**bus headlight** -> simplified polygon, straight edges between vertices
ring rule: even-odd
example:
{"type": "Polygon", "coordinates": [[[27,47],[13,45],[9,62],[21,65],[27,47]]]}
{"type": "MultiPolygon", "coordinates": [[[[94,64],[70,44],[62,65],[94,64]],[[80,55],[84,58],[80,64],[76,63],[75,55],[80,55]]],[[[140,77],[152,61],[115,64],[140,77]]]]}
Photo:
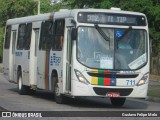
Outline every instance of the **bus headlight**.
{"type": "Polygon", "coordinates": [[[145,84],[149,76],[149,73],[146,73],[139,81],[137,84],[137,86],[139,86],[145,84]]]}
{"type": "Polygon", "coordinates": [[[75,69],[74,70],[76,75],[79,81],[86,84],[90,84],[89,83],[86,78],[85,78],[81,72],[75,69]]]}

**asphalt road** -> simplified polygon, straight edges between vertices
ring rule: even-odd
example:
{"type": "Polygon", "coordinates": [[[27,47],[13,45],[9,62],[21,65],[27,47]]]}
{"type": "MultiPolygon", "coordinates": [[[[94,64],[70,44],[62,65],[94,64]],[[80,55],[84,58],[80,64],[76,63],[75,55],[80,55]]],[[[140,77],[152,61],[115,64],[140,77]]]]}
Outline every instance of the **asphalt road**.
{"type": "Polygon", "coordinates": [[[17,85],[12,83],[10,83],[4,78],[2,74],[0,74],[0,111],[5,111],[3,110],[12,111],[160,111],[160,103],[152,102],[144,100],[138,99],[127,99],[127,100],[123,107],[118,107],[112,106],[109,99],[105,98],[99,98],[87,97],[76,100],[69,99],[67,103],[65,104],[56,104],[55,100],[54,99],[54,94],[50,92],[44,91],[37,91],[35,95],[20,95],[18,94],[17,85]]]}

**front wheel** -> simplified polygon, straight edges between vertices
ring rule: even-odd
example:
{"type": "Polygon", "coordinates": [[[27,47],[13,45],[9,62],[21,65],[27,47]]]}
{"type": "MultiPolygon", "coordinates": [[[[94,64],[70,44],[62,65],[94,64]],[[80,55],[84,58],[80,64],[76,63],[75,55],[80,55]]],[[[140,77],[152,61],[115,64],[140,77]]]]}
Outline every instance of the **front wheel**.
{"type": "Polygon", "coordinates": [[[123,106],[126,100],[126,98],[110,98],[112,105],[117,106],[123,106]]]}

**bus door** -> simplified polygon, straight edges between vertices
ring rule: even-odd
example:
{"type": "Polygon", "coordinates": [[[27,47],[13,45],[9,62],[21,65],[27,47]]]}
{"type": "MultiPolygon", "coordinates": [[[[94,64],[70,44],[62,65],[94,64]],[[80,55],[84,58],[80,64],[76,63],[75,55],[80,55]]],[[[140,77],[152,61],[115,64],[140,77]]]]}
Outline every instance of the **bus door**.
{"type": "Polygon", "coordinates": [[[66,21],[66,25],[67,29],[66,27],[67,33],[67,40],[65,41],[67,41],[66,45],[67,43],[66,58],[66,80],[65,91],[69,93],[70,91],[71,93],[71,82],[72,68],[72,47],[71,32],[74,25],[71,23],[71,19],[69,18],[67,18],[66,21]]]}
{"type": "MultiPolygon", "coordinates": [[[[50,89],[50,80],[49,82],[50,76],[49,78],[50,74],[50,54],[51,44],[53,37],[53,23],[54,22],[46,20],[48,21],[43,21],[41,25],[41,30],[39,44],[38,50],[37,63],[38,69],[37,67],[38,72],[37,81],[38,79],[37,83],[37,87],[41,89],[51,90],[50,89]]],[[[52,54],[53,56],[53,53],[52,54]]]]}
{"type": "Polygon", "coordinates": [[[66,60],[66,91],[70,92],[71,90],[71,70],[72,64],[71,63],[72,49],[71,33],[71,28],[68,28],[67,31],[67,49],[66,53],[67,51],[66,55],[67,53],[66,60]]]}
{"type": "Polygon", "coordinates": [[[8,81],[9,79],[9,54],[10,48],[11,34],[11,26],[7,26],[6,28],[5,37],[4,45],[3,54],[3,70],[4,76],[8,81]]]}
{"type": "Polygon", "coordinates": [[[30,85],[37,85],[37,52],[38,48],[39,36],[39,28],[33,28],[32,31],[32,37],[30,51],[30,56],[29,71],[29,79],[30,85]]]}
{"type": "Polygon", "coordinates": [[[16,72],[15,61],[15,45],[16,41],[17,31],[16,30],[12,30],[11,33],[11,42],[10,46],[9,59],[9,80],[12,81],[17,82],[17,79],[15,78],[16,76],[15,77],[16,72]]]}

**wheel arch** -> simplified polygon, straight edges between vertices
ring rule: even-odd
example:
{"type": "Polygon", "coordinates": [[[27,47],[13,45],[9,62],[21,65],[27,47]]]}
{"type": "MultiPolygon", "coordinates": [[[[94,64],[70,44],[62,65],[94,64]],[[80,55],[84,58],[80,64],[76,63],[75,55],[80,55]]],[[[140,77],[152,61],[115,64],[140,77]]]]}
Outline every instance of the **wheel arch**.
{"type": "Polygon", "coordinates": [[[21,65],[18,65],[17,68],[17,82],[18,84],[18,79],[20,73],[22,77],[22,69],[21,65]]]}
{"type": "Polygon", "coordinates": [[[56,69],[53,69],[51,74],[51,90],[54,91],[55,84],[58,83],[60,81],[58,80],[58,73],[56,69]],[[56,79],[55,78],[56,78],[56,79]],[[55,80],[54,80],[55,79],[55,80]]]}

